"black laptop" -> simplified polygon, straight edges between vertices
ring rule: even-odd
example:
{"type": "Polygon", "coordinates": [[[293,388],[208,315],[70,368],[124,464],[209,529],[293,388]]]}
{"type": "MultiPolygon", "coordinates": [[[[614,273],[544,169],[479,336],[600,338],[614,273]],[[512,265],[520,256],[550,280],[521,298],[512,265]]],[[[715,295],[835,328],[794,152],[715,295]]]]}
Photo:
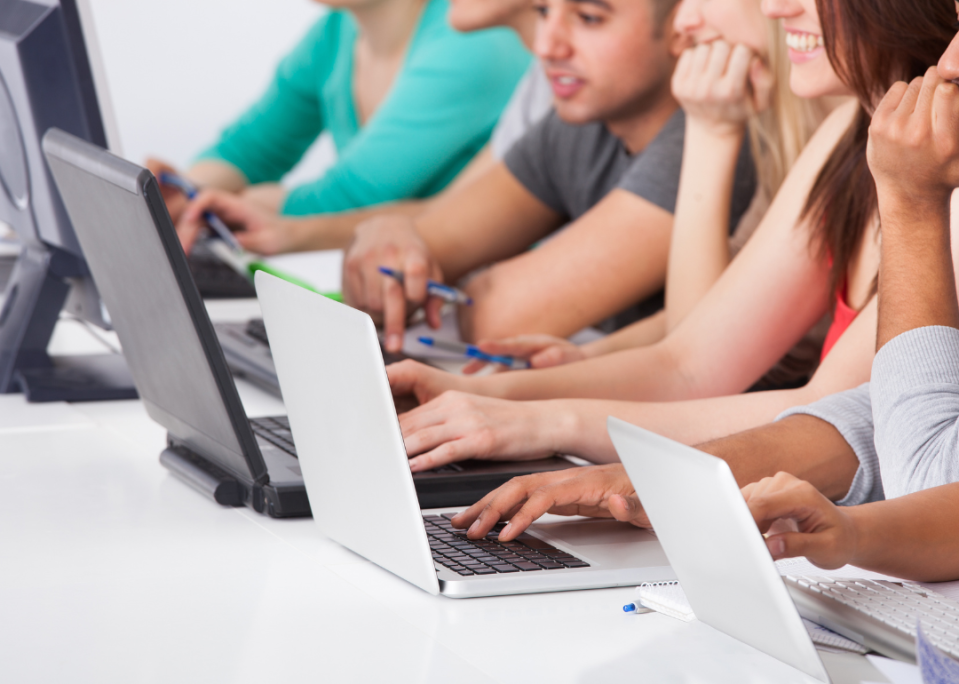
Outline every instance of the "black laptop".
{"type": "MultiPolygon", "coordinates": [[[[136,386],[150,417],[168,430],[168,446],[161,455],[161,463],[180,478],[223,505],[246,506],[275,517],[309,516],[310,508],[286,417],[248,419],[158,187],[149,171],[54,128],[43,139],[44,152],[120,341],[136,386]]],[[[468,506],[515,475],[573,467],[574,463],[559,457],[539,461],[506,463],[466,462],[413,476],[422,508],[468,506]]]]}

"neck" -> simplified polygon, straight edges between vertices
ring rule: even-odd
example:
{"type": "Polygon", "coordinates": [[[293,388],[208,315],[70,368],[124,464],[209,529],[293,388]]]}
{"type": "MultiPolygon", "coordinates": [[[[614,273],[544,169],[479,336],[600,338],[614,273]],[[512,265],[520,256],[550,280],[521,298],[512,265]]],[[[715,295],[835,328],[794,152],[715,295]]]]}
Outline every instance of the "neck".
{"type": "Polygon", "coordinates": [[[372,56],[385,59],[399,56],[403,53],[418,21],[425,0],[374,0],[373,2],[349,9],[358,24],[360,35],[359,39],[372,56]]]}
{"type": "Polygon", "coordinates": [[[603,122],[609,131],[620,140],[631,154],[635,154],[643,150],[658,134],[662,128],[679,107],[678,103],[672,95],[667,84],[666,90],[648,98],[632,107],[630,113],[607,118],[603,122]]]}

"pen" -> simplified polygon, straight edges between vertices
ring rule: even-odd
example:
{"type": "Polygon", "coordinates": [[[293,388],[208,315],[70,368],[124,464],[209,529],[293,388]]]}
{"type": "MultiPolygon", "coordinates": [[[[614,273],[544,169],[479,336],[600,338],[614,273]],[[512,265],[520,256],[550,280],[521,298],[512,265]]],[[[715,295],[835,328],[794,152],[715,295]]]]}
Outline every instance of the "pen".
{"type": "MultiPolygon", "coordinates": [[[[205,212],[203,216],[206,221],[214,232],[235,251],[243,251],[241,246],[232,232],[221,219],[211,212],[205,212]]],[[[162,172],[159,179],[162,184],[177,188],[182,193],[189,199],[192,200],[196,197],[198,191],[194,185],[186,179],[174,174],[162,172]]]]}
{"type": "MultiPolygon", "coordinates": [[[[472,299],[464,292],[458,289],[432,280],[427,280],[427,291],[429,295],[436,296],[448,302],[463,304],[470,306],[473,304],[472,299]]],[[[404,282],[404,273],[380,265],[379,270],[382,274],[395,279],[402,285],[404,282]]]]}
{"type": "Polygon", "coordinates": [[[525,361],[517,360],[510,356],[500,355],[491,355],[481,351],[478,347],[462,343],[439,340],[429,337],[419,337],[418,339],[421,344],[454,353],[462,354],[466,357],[507,366],[516,369],[520,369],[529,368],[529,363],[525,361]]]}

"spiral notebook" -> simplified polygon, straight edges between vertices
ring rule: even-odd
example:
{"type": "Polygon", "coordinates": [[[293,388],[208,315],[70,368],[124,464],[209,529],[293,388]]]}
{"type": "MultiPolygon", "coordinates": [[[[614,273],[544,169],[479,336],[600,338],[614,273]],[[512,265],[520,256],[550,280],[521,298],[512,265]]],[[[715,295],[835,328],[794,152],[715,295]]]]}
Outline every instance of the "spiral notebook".
{"type": "MultiPolygon", "coordinates": [[[[695,619],[695,615],[679,582],[675,581],[654,583],[645,583],[637,587],[637,602],[649,609],[687,622],[695,619]]],[[[865,654],[869,650],[859,644],[808,620],[802,620],[812,640],[820,649],[839,652],[865,654]]]]}

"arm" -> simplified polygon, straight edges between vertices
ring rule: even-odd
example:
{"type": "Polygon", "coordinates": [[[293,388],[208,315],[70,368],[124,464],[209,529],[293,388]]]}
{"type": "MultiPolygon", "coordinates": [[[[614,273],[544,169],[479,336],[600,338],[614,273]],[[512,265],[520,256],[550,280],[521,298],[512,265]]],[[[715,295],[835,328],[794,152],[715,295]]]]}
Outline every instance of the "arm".
{"type": "MultiPolygon", "coordinates": [[[[466,37],[451,31],[442,17],[434,17],[440,24],[421,27],[430,35],[419,35],[411,49],[403,69],[397,76],[390,93],[374,115],[347,145],[341,147],[338,161],[315,182],[291,190],[283,209],[284,214],[299,215],[340,212],[367,206],[433,195],[449,184],[483,147],[530,58],[512,34],[493,32],[466,37]]],[[[436,12],[428,7],[424,13],[436,12]]]]}
{"type": "MultiPolygon", "coordinates": [[[[514,478],[456,517],[453,522],[461,527],[469,527],[469,536],[476,538],[482,537],[501,519],[510,519],[509,527],[501,532],[500,539],[506,541],[512,539],[545,513],[610,517],[642,526],[649,525],[623,466],[616,464],[514,478]]],[[[831,498],[840,498],[848,490],[858,466],[857,458],[850,447],[830,424],[809,416],[797,416],[701,446],[702,450],[726,460],[741,486],[784,471],[811,482],[831,498]]]]}
{"type": "Polygon", "coordinates": [[[495,338],[535,332],[566,336],[616,313],[659,290],[664,281],[672,217],[670,213],[625,190],[617,189],[560,234],[533,250],[494,265],[476,277],[466,288],[477,304],[461,312],[460,323],[464,339],[495,338]]]}
{"type": "Polygon", "coordinates": [[[720,39],[685,51],[678,64],[672,80],[673,92],[686,112],[686,134],[666,285],[667,330],[673,330],[715,283],[729,264],[729,217],[733,185],[748,118],[768,107],[772,77],[760,60],[744,45],[731,46],[720,39]]]}
{"type": "Polygon", "coordinates": [[[750,509],[762,532],[767,532],[774,522],[788,521],[796,531],[769,534],[767,544],[774,559],[803,556],[820,567],[832,569],[848,564],[868,570],[916,581],[945,581],[959,579],[959,536],[955,532],[959,523],[959,484],[946,485],[894,499],[845,508],[836,507],[817,491],[814,486],[783,473],[746,487],[743,492],[750,509]]]}
{"type": "Polygon", "coordinates": [[[876,443],[888,495],[895,496],[959,480],[959,329],[959,320],[949,221],[950,198],[959,182],[959,87],[943,82],[931,69],[924,78],[894,85],[877,109],[870,131],[868,158],[877,184],[882,230],[880,281],[879,352],[874,363],[872,394],[876,425],[876,443]]]}

